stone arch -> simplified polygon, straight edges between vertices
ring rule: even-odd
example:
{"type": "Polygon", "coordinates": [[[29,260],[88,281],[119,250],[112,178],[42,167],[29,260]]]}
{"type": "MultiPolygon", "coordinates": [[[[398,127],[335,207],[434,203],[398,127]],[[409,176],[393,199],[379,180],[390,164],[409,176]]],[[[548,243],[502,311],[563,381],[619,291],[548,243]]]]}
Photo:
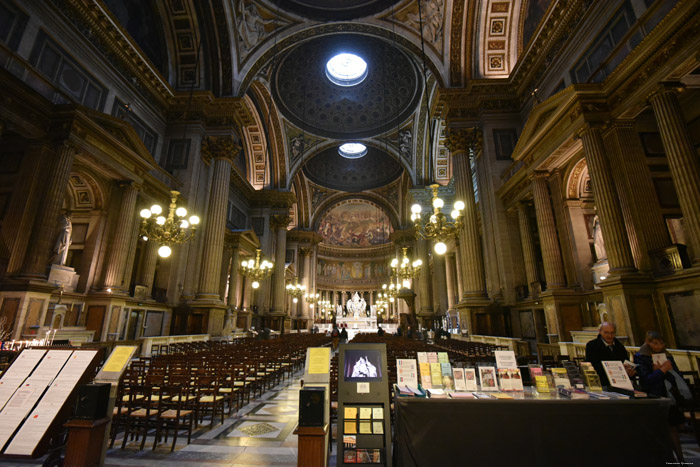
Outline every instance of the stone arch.
{"type": "Polygon", "coordinates": [[[384,199],[372,193],[352,194],[344,193],[340,193],[336,196],[332,196],[326,200],[312,213],[311,226],[314,231],[318,230],[321,219],[326,212],[345,203],[361,200],[376,207],[385,213],[391,223],[391,227],[395,230],[400,229],[400,224],[398,214],[384,199]]]}
{"type": "Polygon", "coordinates": [[[66,208],[71,211],[88,211],[102,208],[105,204],[105,195],[106,191],[100,182],[92,175],[84,169],[74,167],[74,169],[70,174],[68,186],[68,195],[65,202],[66,208]]]}

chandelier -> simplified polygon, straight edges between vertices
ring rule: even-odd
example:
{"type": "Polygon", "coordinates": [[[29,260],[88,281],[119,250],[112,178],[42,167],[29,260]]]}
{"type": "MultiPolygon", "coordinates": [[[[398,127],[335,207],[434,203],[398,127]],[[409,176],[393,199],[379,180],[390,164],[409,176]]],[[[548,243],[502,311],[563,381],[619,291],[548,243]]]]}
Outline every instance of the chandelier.
{"type": "Polygon", "coordinates": [[[411,219],[414,223],[416,231],[416,238],[431,239],[436,241],[434,248],[435,253],[441,255],[445,253],[447,248],[445,242],[448,239],[456,235],[462,224],[462,217],[465,204],[461,201],[456,201],[453,206],[453,210],[451,213],[454,222],[449,222],[447,216],[440,211],[444,206],[444,201],[438,197],[438,189],[439,185],[435,184],[429,186],[432,190],[432,200],[433,212],[423,226],[422,223],[421,208],[420,204],[414,204],[411,208],[412,213],[411,219]]]}
{"type": "Polygon", "coordinates": [[[179,191],[171,191],[171,201],[167,218],[161,215],[164,209],[158,204],[154,204],[150,209],[144,209],[140,211],[142,219],[139,235],[146,241],[151,240],[161,245],[158,250],[159,257],[169,257],[172,251],[169,245],[182,244],[194,239],[197,225],[200,221],[199,217],[195,215],[190,216],[188,221],[185,217],[188,211],[183,206],[178,207],[176,203],[179,191]]]}
{"type": "Polygon", "coordinates": [[[320,298],[320,294],[318,293],[312,293],[310,294],[308,293],[304,295],[304,298],[307,303],[309,303],[309,308],[313,309],[316,304],[318,304],[320,298]]]}
{"type": "Polygon", "coordinates": [[[385,284],[381,285],[384,292],[379,294],[380,299],[388,299],[389,302],[392,303],[395,301],[395,297],[397,297],[399,293],[400,288],[398,282],[395,285],[393,282],[393,275],[392,277],[392,281],[389,285],[385,284]]]}
{"type": "Polygon", "coordinates": [[[400,263],[398,258],[394,258],[391,263],[393,274],[397,276],[397,280],[401,280],[403,288],[410,288],[410,280],[420,273],[422,264],[422,260],[418,259],[411,263],[407,255],[407,247],[402,247],[403,257],[400,263]]]}
{"type": "Polygon", "coordinates": [[[288,283],[286,286],[287,293],[293,297],[293,303],[297,303],[299,299],[304,292],[307,286],[298,283],[298,278],[296,284],[288,283]]]}
{"type": "Polygon", "coordinates": [[[252,287],[256,290],[260,285],[259,281],[263,280],[271,275],[273,271],[274,264],[265,260],[260,263],[261,255],[261,250],[256,248],[256,260],[251,259],[242,261],[239,271],[241,274],[253,280],[252,287]]]}

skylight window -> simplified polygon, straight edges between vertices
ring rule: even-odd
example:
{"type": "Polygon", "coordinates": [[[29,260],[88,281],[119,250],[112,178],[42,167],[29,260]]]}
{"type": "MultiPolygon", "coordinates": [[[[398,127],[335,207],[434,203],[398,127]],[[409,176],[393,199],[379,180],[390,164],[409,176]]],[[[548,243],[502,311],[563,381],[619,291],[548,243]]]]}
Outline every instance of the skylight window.
{"type": "Polygon", "coordinates": [[[340,146],[338,151],[341,156],[350,159],[357,159],[362,157],[367,154],[367,148],[364,144],[358,143],[345,143],[340,146]]]}
{"type": "Polygon", "coordinates": [[[346,53],[341,53],[331,58],[327,63],[326,68],[326,75],[330,81],[337,85],[347,87],[356,85],[362,82],[366,77],[368,73],[367,63],[360,57],[354,54],[346,53]]]}

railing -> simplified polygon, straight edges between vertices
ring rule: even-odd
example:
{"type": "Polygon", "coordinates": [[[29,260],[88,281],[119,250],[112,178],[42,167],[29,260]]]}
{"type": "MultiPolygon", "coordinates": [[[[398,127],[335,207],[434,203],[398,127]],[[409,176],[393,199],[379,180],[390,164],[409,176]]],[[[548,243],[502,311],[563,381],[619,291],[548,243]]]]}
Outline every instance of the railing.
{"type": "Polygon", "coordinates": [[[151,350],[154,346],[167,345],[178,343],[193,342],[206,341],[210,340],[210,334],[200,334],[198,335],[183,335],[161,336],[145,337],[141,338],[142,343],[140,356],[145,357],[151,357],[151,350]]]}
{"type": "Polygon", "coordinates": [[[508,350],[512,350],[516,356],[525,356],[530,354],[528,343],[517,338],[496,336],[476,335],[471,335],[466,338],[458,335],[453,335],[453,338],[460,340],[490,344],[507,348],[508,350]]]}

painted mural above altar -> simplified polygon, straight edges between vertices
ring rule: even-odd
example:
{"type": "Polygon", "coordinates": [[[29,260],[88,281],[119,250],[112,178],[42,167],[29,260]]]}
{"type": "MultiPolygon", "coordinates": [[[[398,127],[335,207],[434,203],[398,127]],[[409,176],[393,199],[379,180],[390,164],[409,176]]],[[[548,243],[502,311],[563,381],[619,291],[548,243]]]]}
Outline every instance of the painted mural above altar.
{"type": "Polygon", "coordinates": [[[393,231],[390,221],[385,212],[372,202],[365,200],[346,200],[328,210],[319,224],[318,232],[322,235],[325,243],[330,245],[360,247],[367,247],[390,242],[389,236],[393,231]]]}
{"type": "Polygon", "coordinates": [[[348,282],[356,284],[377,283],[388,280],[390,269],[388,260],[368,261],[336,261],[319,258],[317,265],[317,280],[325,284],[338,283],[348,284],[348,282]]]}

